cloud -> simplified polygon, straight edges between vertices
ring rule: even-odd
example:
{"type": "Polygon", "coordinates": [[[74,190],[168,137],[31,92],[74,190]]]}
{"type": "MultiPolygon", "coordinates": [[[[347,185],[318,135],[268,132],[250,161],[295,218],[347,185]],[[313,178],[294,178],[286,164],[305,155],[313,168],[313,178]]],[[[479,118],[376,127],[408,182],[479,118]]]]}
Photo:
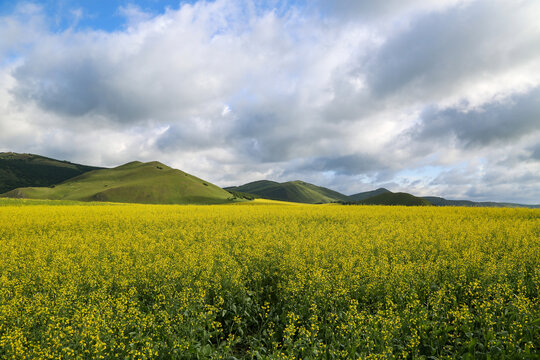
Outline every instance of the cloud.
{"type": "Polygon", "coordinates": [[[326,0],[319,2],[323,9],[340,18],[345,18],[351,21],[381,21],[381,19],[426,12],[440,11],[452,6],[468,2],[463,0],[394,0],[380,1],[358,0],[353,2],[346,0],[326,0]]]}
{"type": "Polygon", "coordinates": [[[537,186],[540,181],[539,166],[530,164],[526,165],[522,164],[515,166],[510,170],[506,167],[502,166],[497,166],[492,163],[487,166],[475,166],[471,164],[467,166],[446,171],[442,173],[433,181],[432,185],[445,193],[445,197],[451,199],[475,199],[479,201],[488,201],[515,202],[529,204],[539,204],[537,200],[540,195],[540,191],[537,186]]]}
{"type": "MultiPolygon", "coordinates": [[[[535,15],[540,11],[538,1],[395,1],[269,2],[220,0],[180,5],[157,14],[145,12],[135,4],[117,9],[126,19],[115,31],[79,28],[75,22],[64,29],[50,28],[51,17],[36,5],[22,5],[0,19],[0,150],[31,152],[97,165],[113,166],[132,160],[159,160],[224,186],[238,184],[267,177],[280,181],[300,179],[352,193],[382,186],[424,194],[470,196],[479,199],[498,195],[490,189],[503,192],[508,200],[539,196],[534,189],[540,109],[540,32],[535,15]],[[503,169],[520,175],[507,180],[500,176],[503,169]]],[[[74,9],[84,16],[85,9],[74,9]]]]}
{"type": "Polygon", "coordinates": [[[0,14],[0,34],[3,34],[0,38],[0,66],[5,65],[9,65],[17,56],[19,52],[24,51],[26,47],[30,45],[45,28],[44,20],[41,12],[41,8],[37,5],[27,3],[16,6],[14,12],[7,16],[0,14]]]}
{"type": "Polygon", "coordinates": [[[421,115],[422,124],[418,126],[414,136],[417,140],[454,138],[465,147],[480,146],[485,146],[498,142],[516,142],[520,137],[536,132],[540,135],[540,86],[524,94],[516,94],[506,99],[498,100],[486,104],[481,107],[472,109],[449,108],[445,109],[431,108],[426,108],[421,115]]]}
{"type": "Polygon", "coordinates": [[[533,147],[530,148],[531,154],[530,152],[530,157],[535,160],[540,161],[540,143],[538,144],[537,144],[533,147]]]}
{"type": "Polygon", "coordinates": [[[308,170],[322,172],[332,171],[340,175],[348,175],[369,174],[377,171],[381,171],[385,167],[380,160],[371,155],[352,154],[354,155],[349,155],[333,157],[321,157],[310,160],[303,165],[298,167],[298,170],[308,170]]]}
{"type": "MultiPolygon", "coordinates": [[[[45,110],[66,116],[76,117],[92,114],[105,116],[113,122],[130,123],[152,119],[168,120],[172,117],[189,116],[216,103],[239,73],[227,70],[228,59],[221,57],[225,46],[220,40],[212,37],[212,33],[218,30],[220,22],[212,18],[201,18],[191,6],[184,6],[179,12],[165,14],[146,22],[139,23],[135,29],[122,33],[84,32],[80,33],[50,34],[34,44],[23,65],[16,69],[14,76],[18,82],[12,92],[20,102],[32,101],[45,110]]],[[[213,9],[212,14],[217,14],[219,9],[213,9]]]]}
{"type": "MultiPolygon", "coordinates": [[[[520,67],[532,67],[526,71],[534,78],[521,80],[540,82],[539,50],[534,44],[540,43],[540,30],[533,20],[540,10],[540,3],[533,1],[477,1],[461,6],[456,6],[444,11],[414,18],[406,28],[391,34],[373,58],[369,59],[367,66],[368,71],[367,82],[376,97],[396,96],[403,101],[441,101],[448,97],[464,96],[486,91],[478,88],[487,83],[493,87],[494,79],[505,76],[520,67]]],[[[504,84],[498,84],[496,91],[504,90],[504,84]]]]}

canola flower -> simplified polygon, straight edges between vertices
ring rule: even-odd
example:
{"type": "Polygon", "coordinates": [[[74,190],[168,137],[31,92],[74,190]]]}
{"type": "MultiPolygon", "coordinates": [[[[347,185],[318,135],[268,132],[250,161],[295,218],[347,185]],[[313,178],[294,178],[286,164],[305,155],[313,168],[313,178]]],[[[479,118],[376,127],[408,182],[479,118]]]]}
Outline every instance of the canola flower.
{"type": "Polygon", "coordinates": [[[1,200],[0,213],[0,359],[292,359],[535,358],[540,344],[539,268],[540,262],[540,210],[511,209],[310,205],[291,205],[260,201],[253,203],[212,206],[57,204],[1,200]]]}

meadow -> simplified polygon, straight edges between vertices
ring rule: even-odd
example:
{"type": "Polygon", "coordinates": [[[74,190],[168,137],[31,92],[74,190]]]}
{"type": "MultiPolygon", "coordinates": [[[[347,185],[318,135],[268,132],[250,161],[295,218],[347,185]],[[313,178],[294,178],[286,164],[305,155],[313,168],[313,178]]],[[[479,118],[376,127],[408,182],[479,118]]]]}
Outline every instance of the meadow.
{"type": "Polygon", "coordinates": [[[540,341],[540,210],[525,209],[296,205],[261,200],[228,205],[116,205],[50,201],[0,200],[0,359],[367,359],[536,358],[540,341]]]}

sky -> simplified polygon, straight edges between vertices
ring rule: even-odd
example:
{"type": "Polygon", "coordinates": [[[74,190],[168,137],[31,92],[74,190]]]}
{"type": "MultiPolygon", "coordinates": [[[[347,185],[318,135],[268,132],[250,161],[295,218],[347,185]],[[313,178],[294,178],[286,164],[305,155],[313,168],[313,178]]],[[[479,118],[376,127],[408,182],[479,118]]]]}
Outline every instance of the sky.
{"type": "Polygon", "coordinates": [[[302,180],[349,194],[385,187],[391,190],[456,199],[507,201],[538,205],[540,201],[540,0],[389,0],[383,1],[309,0],[122,1],[49,0],[37,2],[0,0],[0,151],[33,153],[78,163],[112,167],[134,160],[162,162],[224,187],[264,179],[279,181],[302,180]]]}

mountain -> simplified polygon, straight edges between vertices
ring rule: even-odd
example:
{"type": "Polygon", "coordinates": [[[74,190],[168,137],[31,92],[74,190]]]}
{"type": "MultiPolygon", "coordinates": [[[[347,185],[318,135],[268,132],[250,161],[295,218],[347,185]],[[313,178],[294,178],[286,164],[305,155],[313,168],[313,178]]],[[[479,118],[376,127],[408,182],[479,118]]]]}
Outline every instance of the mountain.
{"type": "Polygon", "coordinates": [[[453,206],[476,207],[508,207],[515,208],[513,207],[534,208],[540,208],[540,205],[528,205],[512,203],[486,202],[476,202],[468,200],[448,200],[444,198],[440,197],[429,196],[427,197],[422,197],[431,203],[436,206],[453,206]]]}
{"type": "Polygon", "coordinates": [[[48,186],[59,183],[87,172],[102,168],[77,164],[66,161],[61,161],[33,154],[21,154],[9,152],[4,152],[0,154],[0,194],[19,187],[37,187],[48,186]]]}
{"type": "Polygon", "coordinates": [[[323,203],[338,202],[346,204],[419,205],[482,207],[517,207],[540,208],[540,205],[528,205],[509,203],[487,202],[477,202],[466,200],[448,200],[444,198],[431,196],[420,198],[404,193],[393,193],[384,188],[347,196],[338,192],[301,181],[293,181],[281,183],[266,180],[256,181],[240,186],[222,189],[205,181],[157,162],[142,163],[136,161],[111,169],[107,169],[68,162],[33,154],[22,154],[0,151],[0,196],[43,199],[63,199],[68,200],[182,204],[187,203],[224,203],[234,201],[251,200],[258,197],[267,199],[303,203],[323,203]]]}
{"type": "Polygon", "coordinates": [[[360,201],[365,200],[374,196],[386,193],[390,193],[390,191],[384,188],[378,188],[378,189],[371,191],[363,192],[351,195],[348,197],[350,201],[360,201]]]}
{"type": "Polygon", "coordinates": [[[224,188],[227,190],[239,192],[253,194],[266,199],[313,204],[320,203],[327,203],[339,201],[347,201],[349,197],[338,192],[301,181],[293,181],[281,183],[267,180],[262,180],[249,183],[241,186],[224,188]]]}
{"type": "Polygon", "coordinates": [[[399,193],[386,192],[381,194],[380,194],[358,202],[359,204],[370,205],[392,205],[415,206],[431,206],[432,204],[428,201],[422,198],[417,197],[407,193],[397,192],[399,193]]]}
{"type": "Polygon", "coordinates": [[[179,170],[174,169],[158,162],[152,162],[144,163],[135,161],[115,168],[97,170],[88,172],[59,184],[46,187],[28,187],[12,190],[2,195],[6,197],[59,200],[97,201],[137,203],[162,204],[184,204],[189,203],[212,204],[231,202],[236,199],[232,194],[208,182],[179,170]]]}
{"type": "Polygon", "coordinates": [[[253,194],[240,192],[229,189],[225,191],[228,191],[234,198],[238,199],[253,200],[257,198],[260,198],[260,196],[253,194]]]}

